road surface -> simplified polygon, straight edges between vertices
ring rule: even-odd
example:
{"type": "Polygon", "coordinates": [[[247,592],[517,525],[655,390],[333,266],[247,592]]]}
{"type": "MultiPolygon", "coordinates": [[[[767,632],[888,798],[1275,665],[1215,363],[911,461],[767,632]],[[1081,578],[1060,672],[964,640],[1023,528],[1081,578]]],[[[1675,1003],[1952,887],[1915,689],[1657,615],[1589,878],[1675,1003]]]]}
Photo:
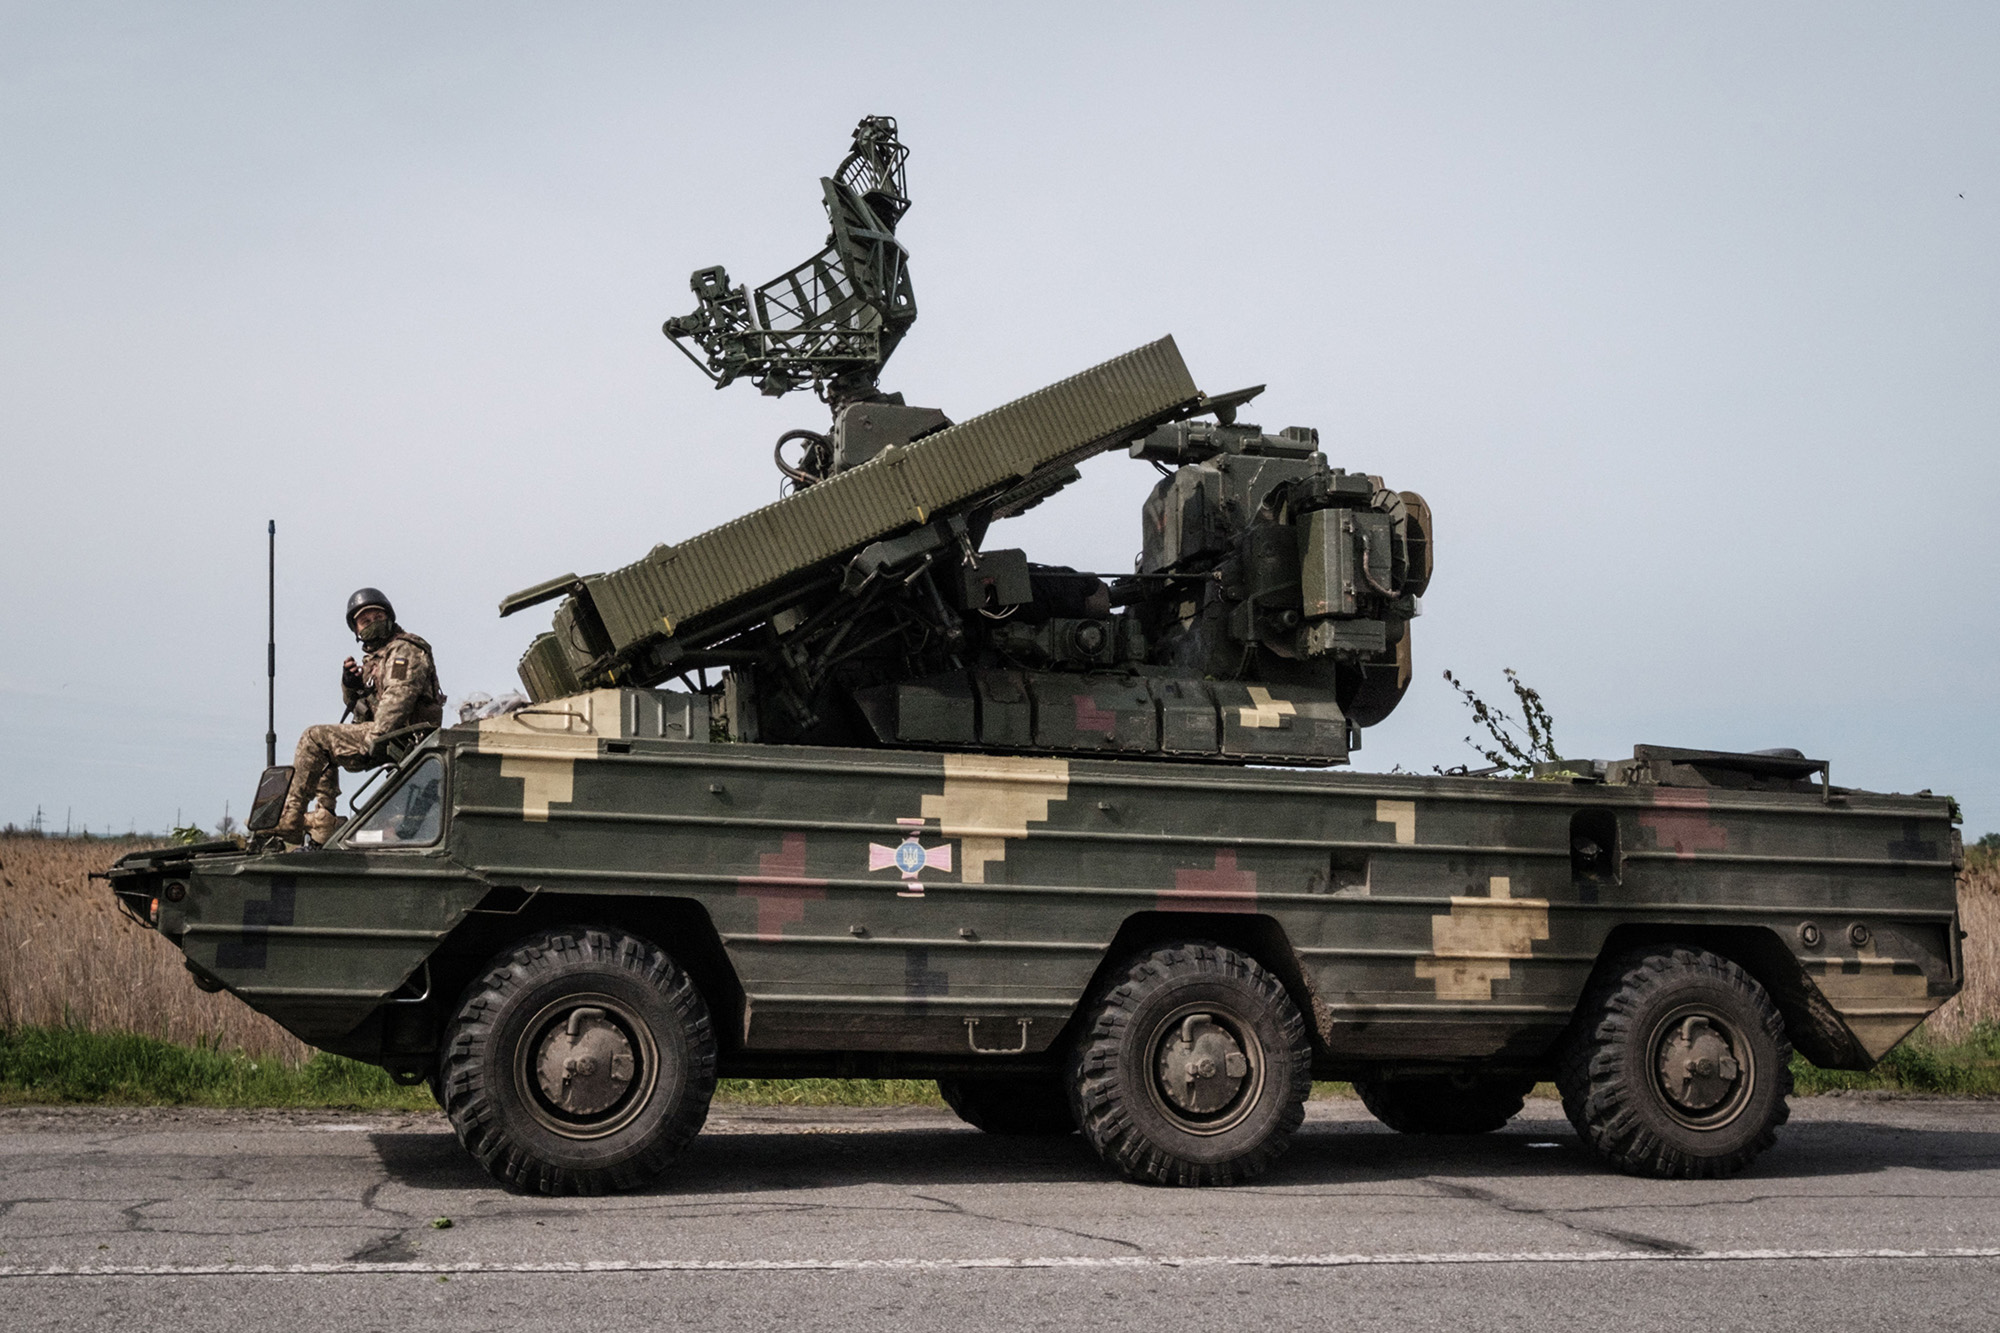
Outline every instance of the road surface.
{"type": "Polygon", "coordinates": [[[1403,1138],[1380,1129],[1354,1101],[1316,1102],[1290,1153],[1262,1183],[1223,1191],[1141,1187],[1110,1178],[1078,1140],[1007,1140],[980,1135],[940,1112],[718,1108],[678,1171],[648,1193],[587,1200],[519,1197],[498,1189],[460,1149],[441,1116],[88,1108],[0,1110],[0,1326],[11,1329],[494,1329],[724,1328],[963,1329],[1590,1329],[1648,1318],[1705,1330],[1878,1328],[1940,1319],[1962,1328],[2000,1327],[2000,1101],[1847,1097],[1800,1099],[1777,1147],[1747,1175],[1721,1182],[1658,1182],[1611,1175],[1588,1161],[1555,1103],[1536,1100],[1505,1132],[1470,1140],[1403,1138]]]}

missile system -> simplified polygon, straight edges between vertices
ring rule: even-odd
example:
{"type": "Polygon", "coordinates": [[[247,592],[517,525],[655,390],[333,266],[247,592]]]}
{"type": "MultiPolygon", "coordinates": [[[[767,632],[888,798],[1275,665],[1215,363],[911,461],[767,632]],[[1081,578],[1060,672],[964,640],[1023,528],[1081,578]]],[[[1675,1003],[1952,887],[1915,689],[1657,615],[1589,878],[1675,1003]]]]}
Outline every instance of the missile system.
{"type": "Polygon", "coordinates": [[[786,431],[775,454],[791,493],[718,528],[656,547],[620,570],[553,578],[503,600],[502,615],[559,599],[552,629],[534,639],[519,668],[528,696],[539,704],[599,688],[685,683],[711,702],[711,726],[734,741],[1321,765],[1345,762],[1364,728],[1388,716],[1411,679],[1411,628],[1432,568],[1431,514],[1419,495],[1389,489],[1379,477],[1330,466],[1312,428],[1266,432],[1237,418],[1263,386],[1210,396],[1200,391],[1169,336],[962,422],[879,389],[879,371],[916,316],[906,252],[894,232],[910,205],[895,121],[869,116],[855,130],[852,151],[822,186],[831,235],[818,255],[752,291],[715,266],[692,274],[696,311],[667,321],[663,331],[720,387],[746,377],[774,397],[810,385],[832,411],[828,429],[786,431]],[[1142,507],[1139,554],[1130,573],[1100,573],[1035,562],[1024,549],[988,545],[995,523],[1044,502],[1076,479],[1080,462],[1115,449],[1163,474],[1142,507]]]}
{"type": "Polygon", "coordinates": [[[669,1166],[701,1126],[718,1078],[930,1078],[966,1121],[994,1134],[1081,1136],[1109,1167],[1152,1184],[1223,1185],[1254,1179],[1280,1158],[1315,1079],[1351,1079],[1368,1109],[1397,1132],[1465,1135],[1499,1130],[1540,1080],[1556,1079],[1584,1150],[1628,1174],[1709,1179],[1746,1168],[1784,1122],[1793,1050],[1825,1069],[1867,1070],[1962,987],[1954,802],[1832,787],[1827,763],[1799,755],[1638,746],[1631,760],[1552,762],[1534,780],[1224,768],[1339,763],[1410,679],[1410,625],[1431,573],[1431,518],[1421,498],[1328,464],[1311,429],[1265,431],[1238,418],[1257,390],[1203,394],[1167,338],[963,422],[881,391],[878,371],[916,309],[896,226],[909,205],[894,124],[875,117],[823,188],[833,237],[815,258],[753,292],[716,267],[694,275],[699,307],[666,330],[716,382],[819,391],[832,422],[779,440],[790,495],[602,575],[563,575],[507,599],[502,610],[561,603],[522,663],[533,706],[432,731],[362,790],[324,845],[290,849],[270,835],[293,769],[270,768],[248,823],[256,838],[132,852],[107,873],[125,914],[182,950],[196,986],[232,992],[309,1044],[430,1086],[465,1147],[510,1189],[555,1195],[640,1187],[669,1166]],[[996,522],[1055,496],[1087,457],[1115,449],[1162,474],[1143,505],[1134,568],[1109,575],[1040,563],[992,538],[996,522]]]}

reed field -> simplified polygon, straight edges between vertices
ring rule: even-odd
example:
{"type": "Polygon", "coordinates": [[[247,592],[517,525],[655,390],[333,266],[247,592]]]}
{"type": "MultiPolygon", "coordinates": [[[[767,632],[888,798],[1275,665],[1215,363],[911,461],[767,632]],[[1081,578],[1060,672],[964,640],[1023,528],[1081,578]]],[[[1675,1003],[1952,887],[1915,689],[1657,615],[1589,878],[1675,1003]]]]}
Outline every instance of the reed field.
{"type": "Polygon", "coordinates": [[[1938,1042],[1959,1042],[1971,1037],[1976,1027],[2000,1024],[2000,863],[1989,850],[1971,849],[1969,866],[1959,879],[1960,926],[1968,935],[1962,942],[1966,979],[1960,994],[1927,1020],[1923,1033],[1938,1042]]]}
{"type": "MultiPolygon", "coordinates": [[[[399,1088],[377,1069],[317,1052],[228,994],[206,994],[192,985],[177,947],[120,914],[106,882],[87,878],[129,852],[162,845],[158,840],[0,836],[0,1103],[97,1101],[229,1105],[319,1105],[422,1110],[435,1105],[427,1088],[399,1088]]],[[[752,1105],[943,1105],[932,1082],[911,1080],[723,1080],[717,1100],[752,1105]]]]}
{"type": "MultiPolygon", "coordinates": [[[[316,1053],[238,1000],[196,989],[171,943],[120,915],[106,883],[87,878],[127,852],[158,844],[129,839],[75,839],[0,835],[0,1101],[206,1101],[217,1104],[430,1106],[427,1090],[394,1088],[379,1071],[316,1053]]],[[[1990,1091],[2000,1086],[2000,866],[1991,852],[1975,852],[1959,887],[1967,980],[1963,993],[1944,1007],[1874,1075],[1849,1075],[1799,1068],[1801,1092],[1888,1086],[1934,1091],[1990,1091]]],[[[933,1084],[914,1081],[728,1080],[718,1090],[719,1100],[772,1104],[939,1104],[933,1084]]]]}
{"type": "Polygon", "coordinates": [[[106,882],[87,878],[129,852],[163,844],[138,840],[0,836],[0,1032],[27,1027],[67,1027],[152,1036],[180,1045],[239,1051],[253,1058],[301,1065],[312,1052],[303,1043],[228,994],[206,994],[192,984],[179,950],[166,939],[120,915],[106,882]]]}

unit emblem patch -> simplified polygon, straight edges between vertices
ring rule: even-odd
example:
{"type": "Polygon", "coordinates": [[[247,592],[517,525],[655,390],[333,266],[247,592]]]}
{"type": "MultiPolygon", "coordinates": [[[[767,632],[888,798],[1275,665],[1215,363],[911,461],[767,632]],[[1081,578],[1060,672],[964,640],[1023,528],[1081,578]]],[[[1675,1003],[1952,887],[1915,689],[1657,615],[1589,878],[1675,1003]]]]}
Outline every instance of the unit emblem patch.
{"type": "Polygon", "coordinates": [[[921,896],[923,889],[919,877],[926,869],[949,873],[953,868],[953,849],[949,843],[934,848],[925,848],[913,832],[895,848],[872,842],[869,846],[869,868],[871,872],[892,868],[897,869],[906,883],[905,896],[921,896]]]}

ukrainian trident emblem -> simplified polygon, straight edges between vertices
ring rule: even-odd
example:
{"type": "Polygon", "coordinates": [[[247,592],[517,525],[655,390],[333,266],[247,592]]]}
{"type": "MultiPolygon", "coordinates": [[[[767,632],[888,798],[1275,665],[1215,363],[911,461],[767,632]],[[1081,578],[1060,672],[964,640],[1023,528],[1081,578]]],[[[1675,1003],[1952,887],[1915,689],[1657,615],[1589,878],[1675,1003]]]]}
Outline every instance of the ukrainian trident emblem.
{"type": "MultiPolygon", "coordinates": [[[[923,886],[919,877],[925,869],[949,873],[953,868],[953,853],[950,843],[931,848],[922,846],[917,832],[911,831],[903,842],[893,848],[872,842],[869,846],[869,868],[871,872],[892,868],[898,869],[906,886],[898,896],[923,896],[923,886]]],[[[922,823],[918,821],[899,820],[899,823],[922,823]]]]}

